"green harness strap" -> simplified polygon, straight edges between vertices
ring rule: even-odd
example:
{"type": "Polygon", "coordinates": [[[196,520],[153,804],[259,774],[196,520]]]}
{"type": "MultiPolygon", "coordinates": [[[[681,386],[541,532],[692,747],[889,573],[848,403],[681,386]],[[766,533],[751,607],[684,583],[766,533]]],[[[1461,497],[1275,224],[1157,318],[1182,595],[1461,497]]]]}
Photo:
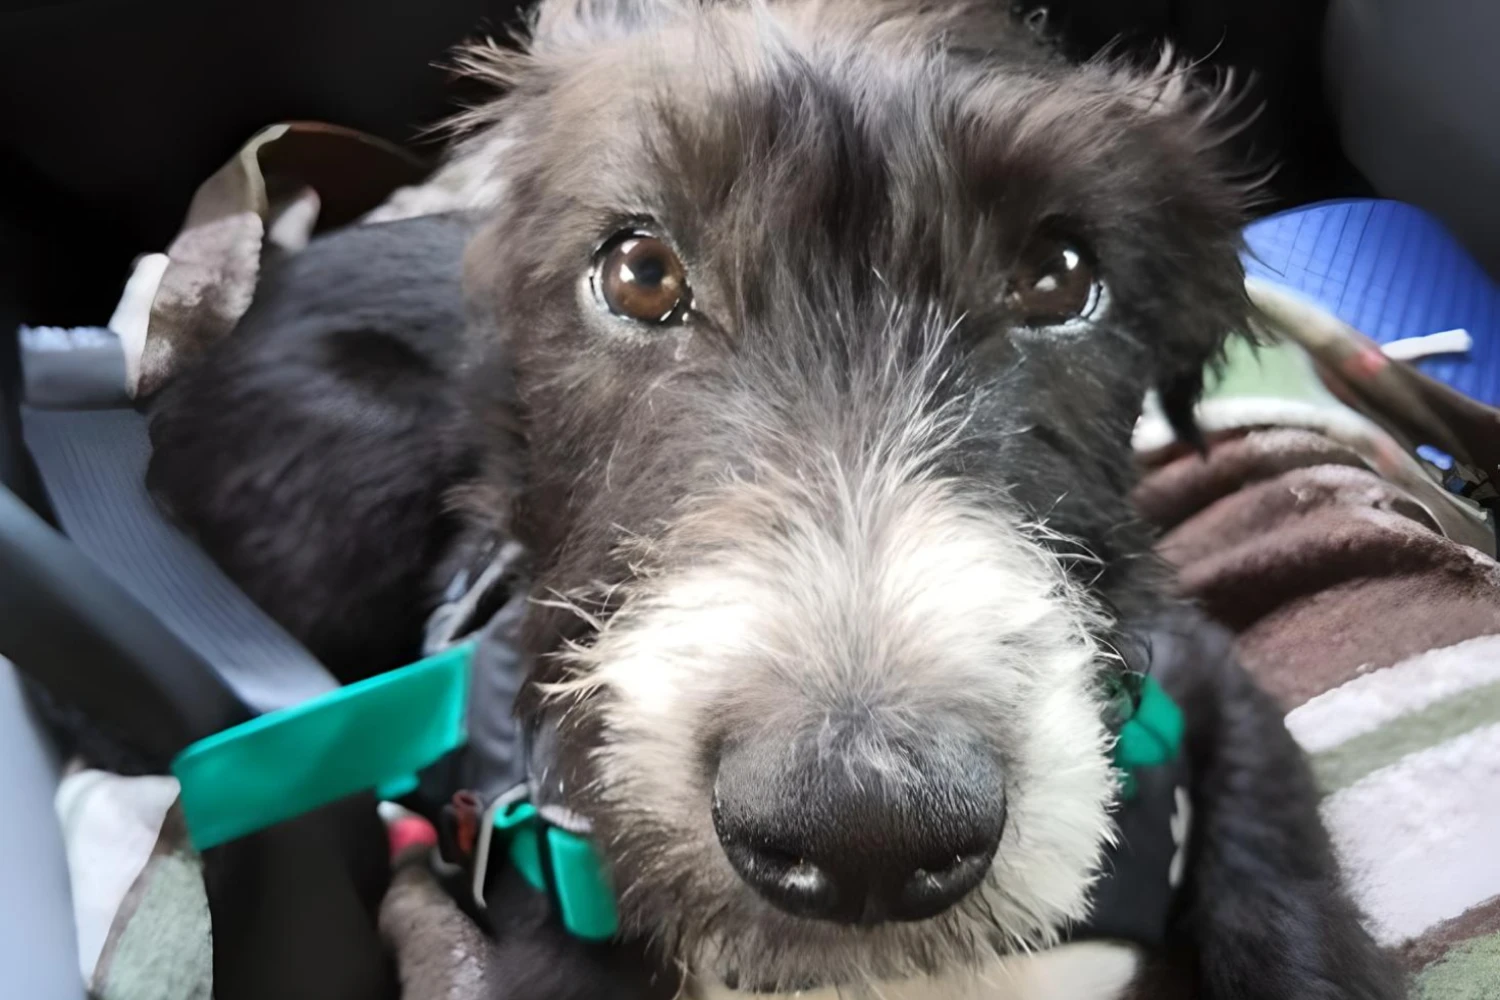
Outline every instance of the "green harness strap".
{"type": "Polygon", "coordinates": [[[1143,768],[1159,766],[1173,760],[1180,753],[1185,726],[1181,708],[1151,675],[1136,675],[1139,679],[1134,712],[1122,725],[1114,750],[1114,763],[1122,773],[1122,797],[1128,801],[1136,794],[1136,772],[1143,768]]]}
{"type": "Polygon", "coordinates": [[[416,788],[417,774],[466,742],[465,721],[474,644],[464,643],[410,665],[329,692],[289,708],[263,715],[194,743],[177,755],[171,767],[181,786],[180,803],[192,843],[199,851],[242,837],[349,796],[374,789],[382,798],[397,798],[416,788]]]}
{"type": "MultiPolygon", "coordinates": [[[[221,732],[189,746],[173,760],[172,771],[181,785],[180,803],[192,843],[200,851],[231,841],[361,792],[374,790],[380,798],[396,799],[416,788],[418,773],[466,743],[465,721],[474,648],[472,640],[397,670],[373,677],[221,732]]],[[[605,868],[588,839],[545,822],[531,803],[521,798],[495,813],[493,834],[504,838],[510,861],[538,891],[554,886],[562,920],[572,934],[588,940],[607,940],[618,929],[614,899],[605,868]]]]}
{"type": "MultiPolygon", "coordinates": [[[[474,644],[471,640],[405,667],[338,689],[293,707],[256,718],[191,745],[176,758],[171,769],[181,784],[180,802],[192,843],[200,851],[247,835],[357,793],[374,790],[381,798],[397,798],[415,788],[417,774],[466,742],[465,723],[474,644]]],[[[605,864],[586,838],[547,822],[523,796],[494,811],[491,836],[502,837],[510,861],[536,890],[554,889],[564,926],[574,935],[587,940],[607,940],[619,927],[614,898],[605,864]]],[[[1136,792],[1135,771],[1171,761],[1180,750],[1184,726],[1181,710],[1152,677],[1135,674],[1131,692],[1132,709],[1121,726],[1113,757],[1122,774],[1122,794],[1128,801],[1136,792]]]]}

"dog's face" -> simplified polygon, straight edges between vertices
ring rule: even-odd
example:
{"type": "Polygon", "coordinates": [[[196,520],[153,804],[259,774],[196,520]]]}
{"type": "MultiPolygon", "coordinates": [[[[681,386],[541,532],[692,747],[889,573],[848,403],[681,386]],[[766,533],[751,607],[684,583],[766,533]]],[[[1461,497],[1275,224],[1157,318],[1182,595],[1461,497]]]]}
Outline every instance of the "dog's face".
{"type": "Polygon", "coordinates": [[[842,2],[702,5],[599,3],[545,8],[531,55],[493,58],[513,90],[495,113],[504,195],[467,261],[469,288],[486,319],[468,375],[469,403],[483,434],[525,434],[527,465],[504,514],[535,555],[538,605],[524,639],[536,661],[527,713],[560,712],[570,804],[593,821],[613,871],[626,930],[653,938],[690,973],[756,989],[786,989],[928,973],[1047,942],[1087,911],[1090,885],[1109,835],[1114,786],[1104,691],[1114,614],[1139,590],[1147,541],[1128,511],[1129,436],[1146,390],[1192,377],[1243,313],[1236,194],[1209,169],[1202,114],[1177,75],[1062,66],[990,7],[842,2]]]}

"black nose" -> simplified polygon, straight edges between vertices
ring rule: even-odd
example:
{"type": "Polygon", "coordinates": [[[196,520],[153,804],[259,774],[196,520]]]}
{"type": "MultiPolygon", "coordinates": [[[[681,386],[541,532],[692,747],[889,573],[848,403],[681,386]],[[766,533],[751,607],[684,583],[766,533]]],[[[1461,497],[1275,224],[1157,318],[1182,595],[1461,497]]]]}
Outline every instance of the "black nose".
{"type": "Polygon", "coordinates": [[[1002,776],[994,756],[983,746],[941,741],[882,750],[880,760],[856,747],[840,751],[811,740],[763,739],[727,746],[720,758],[715,787],[714,820],[721,846],[740,877],[772,904],[794,915],[857,924],[920,920],[936,916],[956,904],[983,881],[1003,832],[1006,812],[1002,776]]]}

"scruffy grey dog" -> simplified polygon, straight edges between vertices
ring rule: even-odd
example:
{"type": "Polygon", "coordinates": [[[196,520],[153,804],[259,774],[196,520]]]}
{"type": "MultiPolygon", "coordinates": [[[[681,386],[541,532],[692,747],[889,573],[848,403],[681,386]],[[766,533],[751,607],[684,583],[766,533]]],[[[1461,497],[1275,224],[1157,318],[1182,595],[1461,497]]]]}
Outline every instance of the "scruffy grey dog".
{"type": "MultiPolygon", "coordinates": [[[[817,997],[1105,1000],[1185,994],[1215,1000],[1373,1000],[1401,995],[1400,982],[1345,898],[1306,767],[1272,706],[1213,641],[1156,670],[1186,711],[1195,821],[1186,875],[1165,946],[1153,955],[1099,944],[1053,947],[1088,912],[1118,808],[1107,699],[1130,625],[1155,611],[1164,591],[1146,530],[1132,517],[1130,433],[1147,390],[1156,389],[1186,436],[1204,365],[1248,315],[1238,255],[1242,195],[1216,161],[1215,96],[1197,92],[1168,60],[1156,72],[1064,63],[993,2],[897,0],[557,0],[545,3],[524,52],[472,51],[467,68],[504,86],[507,96],[470,116],[499,188],[463,258],[471,327],[460,351],[454,324],[387,324],[385,360],[304,350],[289,364],[284,333],[244,333],[169,394],[157,416],[153,485],[258,600],[311,618],[336,598],[341,609],[390,597],[352,563],[373,554],[418,606],[434,555],[461,527],[519,538],[529,548],[536,603],[519,638],[533,668],[521,715],[559,719],[569,805],[592,822],[615,879],[623,930],[694,997],[805,990],[817,997]],[[280,440],[235,446],[237,431],[295,411],[280,440]],[[329,475],[319,456],[361,469],[357,483],[329,475]],[[434,512],[437,492],[460,499],[462,514],[434,512]],[[407,372],[423,392],[381,394],[407,372]],[[296,572],[265,555],[294,547],[296,572]],[[388,526],[361,541],[367,517],[388,526]]],[[[342,268],[373,284],[413,287],[401,225],[361,235],[391,252],[340,252],[339,235],[310,248],[274,293],[294,303],[319,299],[342,268]]],[[[558,949],[513,929],[500,950],[518,997],[602,995],[620,983],[571,983],[558,949]]],[[[363,617],[356,646],[398,648],[415,636],[363,617]]],[[[340,648],[328,617],[296,630],[316,646],[340,648]]],[[[333,337],[337,315],[306,337],[333,337]]]]}

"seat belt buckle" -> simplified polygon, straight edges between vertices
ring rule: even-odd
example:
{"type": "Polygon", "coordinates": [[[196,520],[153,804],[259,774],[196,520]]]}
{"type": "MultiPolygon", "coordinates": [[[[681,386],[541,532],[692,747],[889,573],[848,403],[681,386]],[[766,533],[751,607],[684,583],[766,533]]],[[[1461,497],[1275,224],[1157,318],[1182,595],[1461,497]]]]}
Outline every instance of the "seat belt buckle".
{"type": "Polygon", "coordinates": [[[286,709],[258,717],[190,745],[173,760],[172,772],[180,781],[182,810],[193,845],[202,851],[309,812],[350,795],[371,790],[386,798],[398,798],[416,785],[414,776],[465,743],[467,703],[474,643],[467,642],[400,669],[371,677],[286,709]]]}

